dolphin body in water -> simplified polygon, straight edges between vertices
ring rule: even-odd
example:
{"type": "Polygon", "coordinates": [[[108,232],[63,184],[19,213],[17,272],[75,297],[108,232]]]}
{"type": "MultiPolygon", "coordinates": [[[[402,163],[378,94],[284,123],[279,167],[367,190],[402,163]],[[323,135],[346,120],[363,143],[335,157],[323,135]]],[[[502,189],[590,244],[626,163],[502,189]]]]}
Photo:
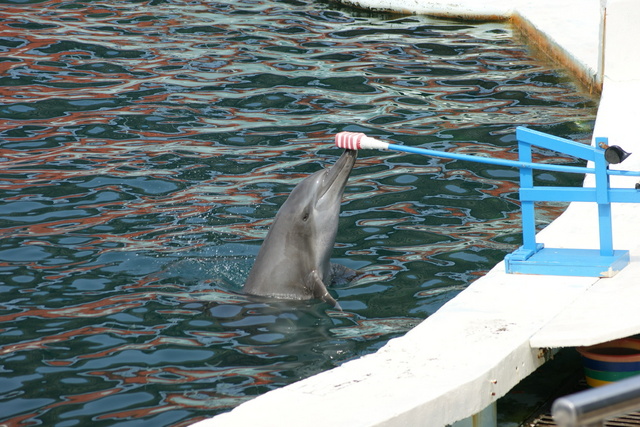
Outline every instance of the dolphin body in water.
{"type": "Polygon", "coordinates": [[[330,263],[330,258],[335,242],[343,192],[357,156],[357,150],[345,150],[333,167],[316,172],[303,180],[296,186],[278,212],[260,249],[255,262],[243,287],[244,293],[275,298],[301,300],[320,299],[340,308],[335,299],[329,294],[327,287],[338,273],[355,272],[345,267],[330,263]]]}

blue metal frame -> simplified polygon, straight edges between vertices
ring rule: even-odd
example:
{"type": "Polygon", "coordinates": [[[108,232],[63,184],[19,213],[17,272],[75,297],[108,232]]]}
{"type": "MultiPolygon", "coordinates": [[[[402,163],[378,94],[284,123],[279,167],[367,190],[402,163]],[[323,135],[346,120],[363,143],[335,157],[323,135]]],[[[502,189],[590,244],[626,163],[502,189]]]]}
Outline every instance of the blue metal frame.
{"type": "Polygon", "coordinates": [[[594,168],[565,167],[567,172],[595,173],[595,188],[583,188],[535,186],[533,180],[533,169],[541,169],[538,164],[530,167],[520,167],[520,197],[522,213],[523,245],[518,249],[505,257],[506,272],[510,273],[543,274],[598,277],[611,277],[630,262],[629,251],[613,250],[611,202],[636,203],[640,202],[640,191],[633,189],[610,188],[610,175],[640,176],[640,172],[610,170],[604,156],[607,138],[596,138],[595,146],[586,145],[521,127],[517,127],[516,134],[518,142],[520,163],[532,165],[532,145],[560,152],[592,162],[594,168]],[[598,203],[598,219],[600,248],[595,250],[587,249],[550,249],[536,242],[535,217],[535,205],[537,201],[594,202],[598,203]]]}
{"type": "MultiPolygon", "coordinates": [[[[640,176],[640,171],[610,170],[605,156],[607,151],[607,138],[596,138],[594,147],[518,126],[516,133],[519,150],[519,161],[437,151],[423,148],[384,143],[387,149],[411,153],[519,168],[521,185],[520,196],[522,214],[523,246],[505,257],[506,271],[510,273],[542,274],[557,275],[601,277],[611,277],[630,262],[629,251],[613,250],[611,203],[640,203],[640,191],[636,189],[610,188],[610,175],[629,176],[640,176]],[[594,202],[598,204],[598,220],[600,244],[600,249],[549,249],[536,242],[535,217],[535,203],[540,201],[583,202],[594,202]],[[533,169],[584,174],[589,173],[595,174],[595,188],[589,188],[534,186],[533,169]],[[532,162],[532,145],[567,154],[591,162],[594,167],[583,167],[538,163],[532,162]]],[[[617,164],[629,154],[621,151],[622,156],[615,156],[617,164]]]]}

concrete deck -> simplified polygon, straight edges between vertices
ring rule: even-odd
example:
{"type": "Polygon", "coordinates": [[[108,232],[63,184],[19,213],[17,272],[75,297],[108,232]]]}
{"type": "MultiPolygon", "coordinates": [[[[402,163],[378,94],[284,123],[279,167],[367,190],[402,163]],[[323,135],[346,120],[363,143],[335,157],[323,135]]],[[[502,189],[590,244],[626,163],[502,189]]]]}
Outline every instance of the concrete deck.
{"type": "MultiPolygon", "coordinates": [[[[640,205],[620,204],[613,207],[615,249],[630,249],[632,263],[614,277],[606,279],[558,276],[507,275],[501,263],[403,337],[392,340],[377,352],[244,403],[231,412],[194,424],[199,427],[258,425],[265,426],[444,426],[471,416],[489,406],[544,362],[548,355],[546,348],[587,345],[640,333],[640,222],[640,205]]],[[[342,0],[346,3],[377,9],[390,9],[449,16],[512,16],[541,32],[539,40],[555,49],[556,55],[565,56],[594,82],[603,82],[603,87],[594,136],[609,136],[609,141],[637,154],[623,163],[624,169],[640,170],[640,142],[632,132],[636,120],[640,120],[640,106],[635,98],[640,96],[640,50],[633,45],[640,35],[640,3],[636,0],[609,0],[606,6],[606,25],[604,50],[600,31],[601,3],[597,0],[512,1],[482,0],[342,0]],[[599,52],[604,52],[604,65],[599,58],[599,52]]],[[[598,248],[596,205],[573,202],[566,212],[539,234],[537,240],[549,247],[598,248]]],[[[614,187],[633,188],[637,180],[621,177],[611,180],[614,187]]],[[[584,185],[593,186],[588,178],[584,185]]]]}

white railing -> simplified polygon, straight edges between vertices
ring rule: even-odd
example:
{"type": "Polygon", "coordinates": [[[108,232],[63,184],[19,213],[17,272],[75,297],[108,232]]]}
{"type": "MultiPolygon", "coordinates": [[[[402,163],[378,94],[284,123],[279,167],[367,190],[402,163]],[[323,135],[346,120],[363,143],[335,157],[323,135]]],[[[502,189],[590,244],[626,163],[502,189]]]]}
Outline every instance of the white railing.
{"type": "Polygon", "coordinates": [[[556,399],[552,407],[552,416],[559,427],[603,427],[605,420],[640,409],[640,375],[599,387],[591,389],[556,399]]]}

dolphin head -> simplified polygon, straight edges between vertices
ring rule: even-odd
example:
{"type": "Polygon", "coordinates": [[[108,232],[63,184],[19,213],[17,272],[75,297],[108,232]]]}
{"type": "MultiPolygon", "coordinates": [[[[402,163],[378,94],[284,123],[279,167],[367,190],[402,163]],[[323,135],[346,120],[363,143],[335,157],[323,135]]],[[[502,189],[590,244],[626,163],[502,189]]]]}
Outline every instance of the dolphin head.
{"type": "Polygon", "coordinates": [[[346,150],[332,167],[318,171],[303,180],[294,188],[285,202],[280,208],[260,249],[254,265],[244,286],[245,292],[258,295],[295,299],[309,299],[315,297],[309,288],[308,277],[313,274],[325,283],[329,281],[330,258],[337,233],[340,209],[344,189],[357,156],[357,150],[346,150]]]}
{"type": "Polygon", "coordinates": [[[280,220],[286,220],[290,227],[294,228],[297,233],[308,234],[317,244],[318,240],[325,240],[326,245],[333,247],[337,230],[337,226],[344,189],[356,159],[357,150],[346,150],[333,166],[316,172],[303,180],[294,188],[276,216],[280,220]]]}

